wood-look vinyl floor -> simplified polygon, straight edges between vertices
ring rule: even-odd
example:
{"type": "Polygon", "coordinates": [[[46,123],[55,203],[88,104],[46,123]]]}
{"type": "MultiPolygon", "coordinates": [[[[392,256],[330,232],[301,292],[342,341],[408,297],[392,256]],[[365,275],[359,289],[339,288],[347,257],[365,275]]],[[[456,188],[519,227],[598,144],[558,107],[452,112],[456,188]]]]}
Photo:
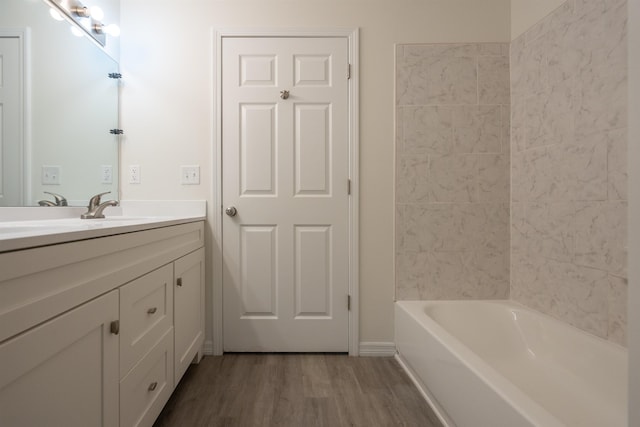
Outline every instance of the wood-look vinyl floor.
{"type": "Polygon", "coordinates": [[[300,427],[323,426],[337,427],[344,426],[382,426],[441,427],[441,423],[394,358],[359,358],[333,354],[248,354],[244,353],[204,358],[201,363],[190,367],[155,423],[153,427],[239,426],[243,427],[264,426],[300,427]]]}

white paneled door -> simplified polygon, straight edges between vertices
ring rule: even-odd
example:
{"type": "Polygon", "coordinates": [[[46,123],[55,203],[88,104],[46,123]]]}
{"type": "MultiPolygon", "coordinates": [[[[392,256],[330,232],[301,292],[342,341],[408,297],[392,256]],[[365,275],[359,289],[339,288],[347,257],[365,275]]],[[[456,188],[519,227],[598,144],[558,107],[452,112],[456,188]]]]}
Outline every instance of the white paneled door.
{"type": "Polygon", "coordinates": [[[22,116],[21,111],[23,103],[22,96],[22,81],[21,74],[22,70],[20,53],[22,40],[17,37],[6,37],[0,35],[0,206],[18,206],[22,204],[22,151],[23,147],[22,124],[22,116]]]}
{"type": "Polygon", "coordinates": [[[349,193],[348,43],[346,38],[237,38],[223,38],[222,47],[222,127],[223,249],[224,351],[343,352],[348,351],[349,193]]]}

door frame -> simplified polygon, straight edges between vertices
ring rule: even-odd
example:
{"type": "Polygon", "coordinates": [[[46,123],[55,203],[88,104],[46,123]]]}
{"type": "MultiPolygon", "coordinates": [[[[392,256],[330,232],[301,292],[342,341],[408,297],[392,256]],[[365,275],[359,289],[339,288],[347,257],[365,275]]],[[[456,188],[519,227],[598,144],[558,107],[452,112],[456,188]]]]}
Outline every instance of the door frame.
{"type": "Polygon", "coordinates": [[[212,199],[214,203],[212,215],[214,219],[212,250],[213,263],[212,322],[213,333],[212,354],[217,355],[223,354],[223,291],[222,220],[222,65],[222,43],[224,38],[245,37],[267,38],[272,37],[282,37],[345,38],[348,43],[348,61],[350,65],[350,82],[348,90],[349,166],[349,176],[351,184],[348,219],[349,235],[349,292],[351,304],[348,315],[349,355],[358,357],[359,351],[359,86],[358,71],[359,47],[359,28],[279,29],[231,28],[213,30],[214,63],[212,69],[215,75],[215,85],[213,89],[213,103],[215,144],[212,155],[214,168],[212,187],[214,191],[212,199]]]}
{"type": "Polygon", "coordinates": [[[20,121],[19,125],[21,134],[20,160],[19,164],[20,168],[19,184],[20,188],[21,206],[31,202],[31,158],[32,154],[31,115],[31,61],[30,38],[30,28],[24,27],[17,28],[0,28],[0,37],[15,38],[19,39],[20,89],[20,121]]]}

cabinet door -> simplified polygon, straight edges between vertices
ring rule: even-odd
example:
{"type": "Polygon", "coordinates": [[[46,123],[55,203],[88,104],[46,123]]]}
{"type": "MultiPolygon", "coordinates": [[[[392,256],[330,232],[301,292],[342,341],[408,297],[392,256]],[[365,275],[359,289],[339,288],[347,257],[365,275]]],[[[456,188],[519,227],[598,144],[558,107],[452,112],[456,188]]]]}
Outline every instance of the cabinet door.
{"type": "Polygon", "coordinates": [[[80,306],[14,338],[0,345],[0,366],[12,368],[0,370],[0,426],[118,426],[118,337],[110,331],[111,322],[118,319],[118,291],[113,291],[105,295],[80,306]]]}
{"type": "Polygon", "coordinates": [[[202,248],[175,261],[174,311],[175,373],[175,385],[177,385],[180,379],[195,356],[201,352],[204,336],[204,249],[202,248]]]}

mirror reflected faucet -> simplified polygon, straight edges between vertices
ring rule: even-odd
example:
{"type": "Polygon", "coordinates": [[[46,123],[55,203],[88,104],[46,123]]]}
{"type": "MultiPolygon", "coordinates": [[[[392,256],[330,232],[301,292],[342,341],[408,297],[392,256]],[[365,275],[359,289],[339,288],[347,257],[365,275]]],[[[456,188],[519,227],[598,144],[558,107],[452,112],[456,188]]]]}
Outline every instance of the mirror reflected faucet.
{"type": "Polygon", "coordinates": [[[54,201],[46,200],[46,199],[38,201],[39,206],[43,206],[47,207],[54,206],[68,206],[68,204],[67,199],[63,196],[59,194],[54,193],[45,191],[44,193],[50,195],[54,197],[54,201]]]}

